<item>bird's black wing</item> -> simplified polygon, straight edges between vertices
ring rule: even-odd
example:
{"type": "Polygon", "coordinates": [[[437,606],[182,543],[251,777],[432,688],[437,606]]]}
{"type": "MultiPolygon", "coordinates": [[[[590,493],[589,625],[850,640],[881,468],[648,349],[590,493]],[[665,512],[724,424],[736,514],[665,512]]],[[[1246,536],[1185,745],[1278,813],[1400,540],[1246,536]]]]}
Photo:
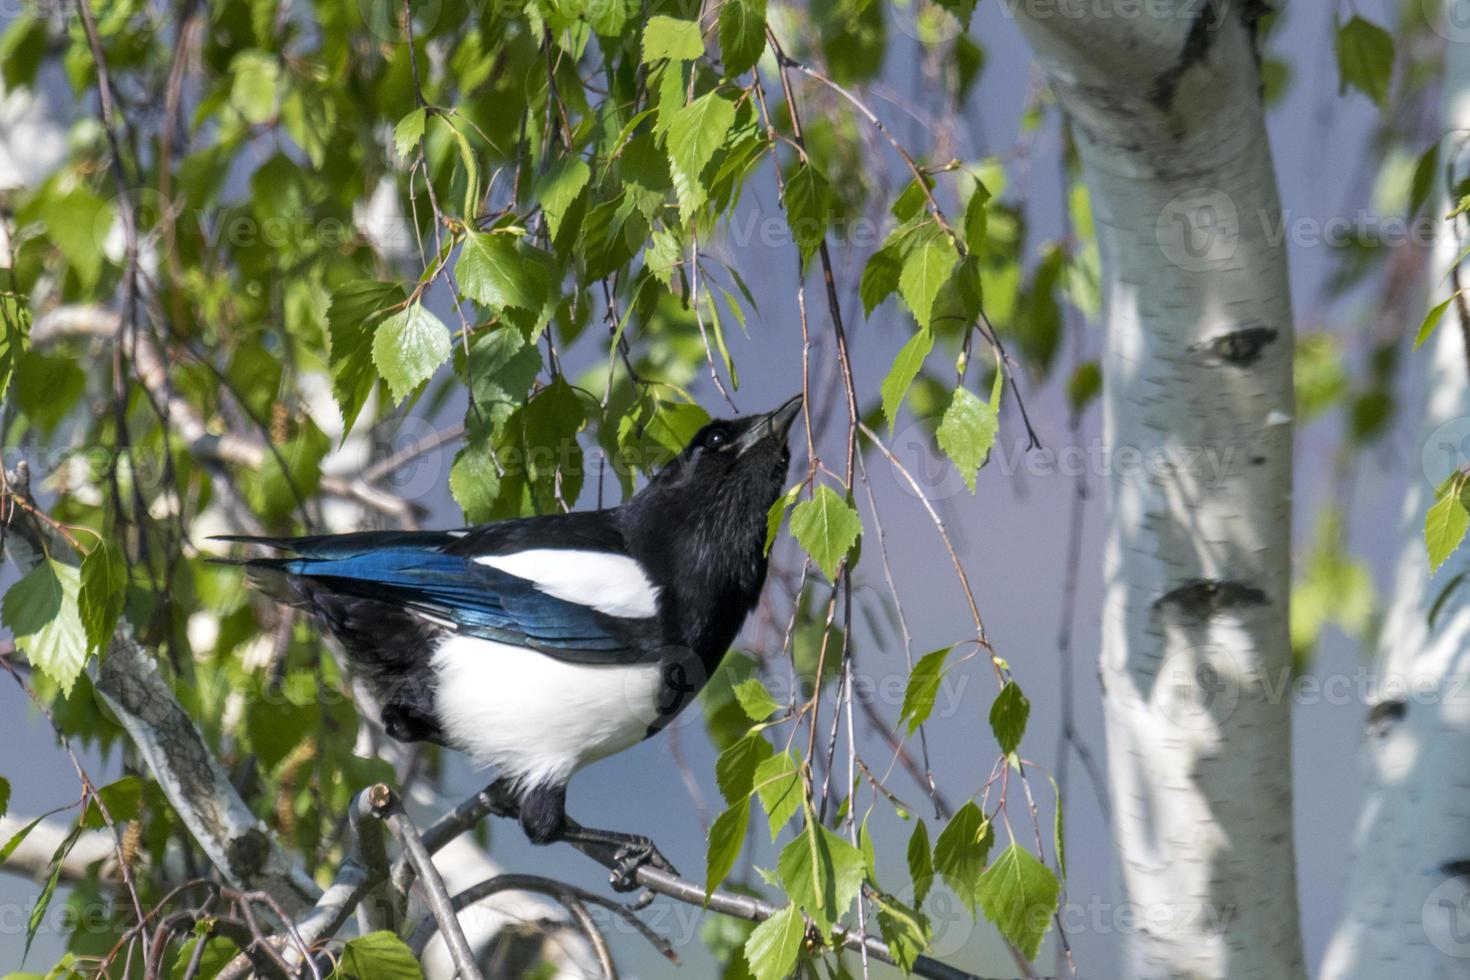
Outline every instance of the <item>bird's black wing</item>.
{"type": "MultiPolygon", "coordinates": [[[[295,538],[229,538],[262,544],[291,553],[288,557],[242,560],[258,586],[280,600],[322,612],[338,634],[333,620],[351,614],[356,632],[371,630],[370,611],[327,608],[348,599],[370,603],[386,618],[397,611],[438,629],[530,648],[568,662],[591,664],[635,663],[657,644],[657,627],[650,617],[609,612],[565,589],[547,589],[545,583],[486,563],[535,554],[537,567],[556,569],[558,554],[565,553],[565,562],[585,564],[588,555],[608,555],[626,563],[633,561],[622,552],[615,530],[590,522],[535,518],[460,532],[376,532],[295,538]]],[[[351,647],[353,637],[341,636],[351,647]]]]}

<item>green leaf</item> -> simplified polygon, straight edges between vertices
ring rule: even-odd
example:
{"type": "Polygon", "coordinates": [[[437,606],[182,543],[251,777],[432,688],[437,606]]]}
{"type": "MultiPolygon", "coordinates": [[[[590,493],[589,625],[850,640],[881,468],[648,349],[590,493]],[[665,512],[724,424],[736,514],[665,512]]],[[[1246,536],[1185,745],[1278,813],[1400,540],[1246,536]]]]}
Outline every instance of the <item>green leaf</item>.
{"type": "Polygon", "coordinates": [[[649,64],[665,59],[676,62],[692,61],[701,57],[705,50],[699,23],[695,21],[679,19],[663,15],[657,15],[650,18],[644,28],[642,39],[642,63],[649,64]]]}
{"type": "Polygon", "coordinates": [[[927,654],[914,666],[907,683],[901,707],[900,719],[908,721],[908,734],[912,735],[928,718],[934,706],[939,685],[943,676],[945,659],[952,648],[946,647],[927,654]]]}
{"type": "MultiPolygon", "coordinates": [[[[1436,572],[1461,543],[1470,524],[1470,512],[1464,499],[1467,486],[1467,475],[1462,471],[1457,471],[1436,490],[1436,499],[1429,509],[1425,519],[1424,534],[1431,572],[1436,572]]],[[[7,593],[7,605],[10,597],[7,593]]]]}
{"type": "Polygon", "coordinates": [[[575,501],[580,490],[585,470],[577,437],[586,424],[586,414],[578,394],[564,376],[559,376],[537,393],[520,413],[524,472],[538,507],[545,513],[558,506],[558,496],[575,501]]]}
{"type": "Polygon", "coordinates": [[[681,245],[676,235],[666,229],[658,229],[652,233],[650,243],[644,250],[645,267],[668,289],[673,289],[673,272],[683,258],[681,245]]]}
{"type": "Polygon", "coordinates": [[[468,443],[455,454],[449,476],[449,487],[452,495],[461,508],[468,522],[475,525],[489,521],[494,517],[494,507],[500,493],[500,475],[496,468],[488,446],[468,443]]]}
{"type": "Polygon", "coordinates": [[[1382,28],[1358,16],[1354,16],[1349,22],[1338,27],[1335,40],[1335,50],[1340,76],[1340,94],[1350,86],[1362,92],[1381,108],[1386,108],[1392,76],[1394,56],[1394,42],[1392,36],[1382,28]]]}
{"type": "Polygon", "coordinates": [[[547,218],[548,227],[553,238],[558,235],[564,216],[578,196],[588,184],[591,172],[587,163],[580,157],[574,155],[561,158],[539,181],[536,190],[536,195],[547,218]]]}
{"type": "Polygon", "coordinates": [[[725,77],[730,79],[754,68],[765,48],[766,0],[724,0],[720,7],[718,19],[718,31],[725,77]]]}
{"type": "Polygon", "coordinates": [[[923,213],[927,203],[927,191],[933,187],[933,181],[927,177],[923,179],[916,178],[910,181],[892,205],[891,212],[900,223],[906,223],[923,213]]]}
{"type": "Polygon", "coordinates": [[[1029,716],[1029,701],[1014,681],[1007,681],[992,705],[989,714],[990,726],[1004,753],[1009,755],[1015,752],[1024,734],[1029,716]]]}
{"type": "Polygon", "coordinates": [[[0,777],[0,817],[4,817],[8,810],[8,803],[11,792],[11,787],[8,781],[4,777],[0,777]]]}
{"type": "Polygon", "coordinates": [[[514,238],[508,234],[469,232],[455,267],[455,276],[466,296],[496,311],[511,308],[538,311],[542,305],[526,269],[526,263],[519,253],[514,238]]]}
{"type": "Polygon", "coordinates": [[[922,819],[917,819],[907,846],[906,857],[913,888],[913,903],[915,907],[921,906],[931,887],[935,873],[932,850],[926,825],[922,819]]]}
{"type": "Polygon", "coordinates": [[[407,158],[411,156],[424,135],[427,119],[427,108],[419,107],[404,116],[395,127],[394,136],[395,149],[400,157],[407,158]]]}
{"type": "Polygon", "coordinates": [[[832,213],[832,195],[826,180],[822,174],[807,164],[803,164],[785,185],[785,200],[787,220],[804,263],[819,249],[825,237],[832,213]]]}
{"type": "Polygon", "coordinates": [[[245,486],[246,498],[252,510],[269,521],[289,513],[297,506],[298,500],[312,496],[319,485],[321,461],[331,449],[330,439],[308,419],[299,428],[297,433],[265,456],[261,465],[248,475],[245,486]]]}
{"type": "Polygon", "coordinates": [[[609,0],[609,2],[598,3],[590,5],[586,8],[586,16],[595,33],[603,37],[617,37],[622,34],[625,25],[640,9],[636,0],[609,0]]]}
{"type": "Polygon", "coordinates": [[[330,365],[333,378],[333,392],[343,416],[345,437],[352,429],[378,378],[372,356],[373,329],[387,315],[390,308],[403,300],[404,294],[400,284],[368,280],[348,281],[333,292],[327,315],[330,344],[330,365]]]}
{"type": "Polygon", "coordinates": [[[83,558],[80,569],[79,610],[87,635],[88,654],[104,652],[123,611],[128,577],[126,564],[110,542],[102,539],[83,558]]]}
{"type": "Polygon", "coordinates": [[[866,864],[860,849],[826,827],[809,821],[805,830],[783,848],[778,859],[778,871],[787,893],[793,903],[800,906],[824,933],[828,933],[857,896],[865,876],[866,864]]]}
{"type": "Polygon", "coordinates": [[[983,401],[961,384],[954,392],[936,433],[938,444],[950,458],[973,494],[978,471],[985,461],[994,443],[998,430],[997,400],[993,394],[991,404],[983,401]]]}
{"type": "Polygon", "coordinates": [[[929,326],[935,299],[950,276],[959,258],[952,241],[934,225],[930,232],[914,245],[903,259],[898,285],[899,293],[921,327],[929,326]]]}
{"type": "Polygon", "coordinates": [[[723,797],[730,804],[745,801],[753,790],[757,768],[775,754],[771,745],[759,732],[744,735],[719,754],[716,763],[716,778],[723,797]]]}
{"type": "Polygon", "coordinates": [[[1102,382],[1101,368],[1096,360],[1090,360],[1078,365],[1067,384],[1067,399],[1070,410],[1074,413],[1081,413],[1101,392],[1102,382]]]}
{"type": "Polygon", "coordinates": [[[89,290],[97,284],[104,259],[102,243],[113,224],[115,207],[84,187],[77,187],[65,194],[47,194],[38,205],[50,241],[58,248],[84,287],[89,290]]]}
{"type": "Polygon", "coordinates": [[[29,348],[29,333],[31,325],[30,310],[23,297],[0,291],[0,399],[5,396],[22,356],[29,348]]]}
{"type": "Polygon", "coordinates": [[[477,333],[471,343],[466,382],[473,397],[473,405],[467,413],[467,426],[473,433],[497,434],[505,422],[526,400],[526,396],[542,367],[539,352],[518,329],[508,324],[498,328],[477,333]]]}
{"type": "Polygon", "coordinates": [[[451,356],[451,340],[449,330],[438,318],[419,303],[414,304],[383,321],[375,330],[372,353],[374,363],[391,390],[395,402],[400,402],[431,377],[451,356]]]}
{"type": "Polygon", "coordinates": [[[1053,787],[1055,800],[1054,815],[1054,847],[1056,851],[1058,868],[1064,880],[1067,874],[1066,861],[1065,831],[1063,803],[1060,793],[1060,789],[1056,782],[1055,778],[1049,776],[1053,787]]]}
{"type": "Polygon", "coordinates": [[[756,980],[784,980],[795,968],[805,935],[805,922],[797,906],[790,903],[756,927],[745,944],[744,949],[746,961],[756,980]]]}
{"type": "Polygon", "coordinates": [[[872,254],[865,265],[860,281],[859,291],[866,316],[870,317],[874,309],[898,288],[902,266],[902,260],[897,250],[886,245],[872,254]]]}
{"type": "Polygon", "coordinates": [[[280,73],[280,66],[277,58],[262,51],[246,50],[239,53],[231,63],[232,81],[229,98],[230,105],[237,110],[246,121],[253,125],[263,125],[273,119],[276,109],[276,91],[280,73]]]}
{"type": "Polygon", "coordinates": [[[49,875],[31,911],[28,919],[25,945],[22,960],[27,956],[35,937],[44,921],[49,905],[59,881],[63,863],[83,831],[83,824],[78,821],[54,852],[48,865],[49,875]]]}
{"type": "Polygon", "coordinates": [[[1416,350],[1432,336],[1444,314],[1452,303],[1463,294],[1464,290],[1458,290],[1429,310],[1418,329],[1412,348],[1416,350]]]}
{"type": "MultiPolygon", "coordinates": [[[[864,817],[858,831],[858,847],[862,854],[866,878],[870,882],[877,882],[877,861],[875,848],[868,827],[868,819],[871,815],[871,807],[864,817]]],[[[849,796],[842,804],[837,813],[836,819],[839,823],[844,817],[845,810],[853,797],[849,796]]]]}
{"type": "Polygon", "coordinates": [[[991,196],[989,191],[979,178],[975,176],[973,190],[966,207],[963,226],[963,233],[967,249],[971,255],[983,255],[986,241],[988,218],[986,209],[991,196]]]}
{"type": "Polygon", "coordinates": [[[737,685],[733,690],[738,702],[751,720],[758,722],[766,719],[781,707],[758,678],[750,678],[737,685]]]}
{"type": "Polygon", "coordinates": [[[1016,946],[1027,960],[1034,960],[1056,911],[1060,886],[1054,874],[1032,854],[1012,842],[980,877],[978,897],[986,916],[1008,940],[1016,946]]]}
{"type": "Polygon", "coordinates": [[[377,931],[349,940],[344,947],[333,978],[352,978],[356,980],[423,980],[423,972],[409,947],[393,933],[388,931],[377,931]]]}
{"type": "Polygon", "coordinates": [[[102,811],[104,807],[114,825],[137,819],[141,811],[141,803],[144,786],[143,781],[137,776],[126,776],[97,790],[102,806],[89,798],[81,820],[86,829],[101,830],[108,825],[102,811]]]}
{"type": "Polygon", "coordinates": [[[1420,157],[1416,164],[1410,186],[1409,207],[1409,218],[1415,218],[1428,200],[1434,188],[1434,179],[1438,170],[1439,154],[1439,141],[1437,138],[1420,157]]]}
{"type": "Polygon", "coordinates": [[[974,915],[978,900],[977,888],[993,839],[993,831],[989,821],[973,801],[969,801],[954,815],[936,840],[934,850],[934,866],[945,882],[974,915]]]}
{"type": "Polygon", "coordinates": [[[0,81],[6,89],[13,91],[34,86],[37,73],[51,46],[49,38],[49,18],[42,16],[38,9],[27,13],[20,13],[8,19],[7,27],[0,34],[0,81]]]}
{"type": "Polygon", "coordinates": [[[771,839],[775,839],[800,806],[804,795],[799,770],[792,754],[788,751],[768,758],[756,767],[754,779],[754,788],[767,814],[771,839]]]}
{"type": "Polygon", "coordinates": [[[707,848],[706,899],[720,884],[733,868],[738,858],[746,833],[751,805],[747,797],[742,797],[734,801],[716,819],[710,829],[707,848]]]}
{"type": "Polygon", "coordinates": [[[13,835],[0,849],[0,864],[3,864],[29,835],[48,815],[43,815],[32,820],[13,835]]]}
{"type": "MultiPolygon", "coordinates": [[[[1462,571],[1453,576],[1443,587],[1437,597],[1433,601],[1426,617],[1427,624],[1432,632],[1440,614],[1450,597],[1467,578],[1467,573],[1462,571]]],[[[1295,609],[1295,599],[1293,606],[1295,609]]]]}
{"type": "Polygon", "coordinates": [[[802,485],[799,483],[794,485],[773,503],[767,514],[767,532],[764,547],[764,554],[769,555],[776,538],[779,533],[786,509],[790,507],[798,495],[802,485]]]}
{"type": "Polygon", "coordinates": [[[813,497],[798,504],[792,513],[791,522],[792,534],[829,578],[835,577],[839,565],[857,541],[862,529],[861,520],[856,510],[825,483],[817,487],[813,497]]]}
{"type": "Polygon", "coordinates": [[[911,972],[916,960],[926,947],[929,940],[929,930],[926,917],[914,908],[907,907],[890,896],[880,894],[876,897],[878,922],[881,935],[898,965],[906,974],[911,972]]]}
{"type": "Polygon", "coordinates": [[[908,391],[933,347],[934,340],[933,333],[926,327],[914,334],[902,347],[881,386],[882,407],[891,432],[908,391]]]}
{"type": "Polygon", "coordinates": [[[239,949],[230,941],[221,937],[206,938],[195,934],[181,944],[178,952],[174,959],[174,965],[170,975],[171,980],[185,980],[185,975],[199,942],[205,942],[205,949],[200,958],[198,972],[194,975],[199,978],[216,977],[230,961],[239,954],[239,949]]]}
{"type": "Polygon", "coordinates": [[[704,296],[704,300],[717,347],[726,370],[731,379],[733,387],[738,390],[739,386],[739,379],[736,366],[730,354],[725,337],[722,321],[716,305],[713,290],[707,290],[704,296]]]}
{"type": "Polygon", "coordinates": [[[736,111],[733,104],[712,90],[676,111],[671,116],[667,133],[667,148],[671,164],[684,179],[702,189],[699,180],[703,170],[723,143],[735,119],[736,111]]]}
{"type": "Polygon", "coordinates": [[[33,667],[40,670],[59,685],[64,696],[68,696],[85,663],[88,648],[86,631],[79,609],[80,574],[77,567],[47,557],[7,590],[0,608],[0,618],[13,632],[16,645],[33,667]]]}

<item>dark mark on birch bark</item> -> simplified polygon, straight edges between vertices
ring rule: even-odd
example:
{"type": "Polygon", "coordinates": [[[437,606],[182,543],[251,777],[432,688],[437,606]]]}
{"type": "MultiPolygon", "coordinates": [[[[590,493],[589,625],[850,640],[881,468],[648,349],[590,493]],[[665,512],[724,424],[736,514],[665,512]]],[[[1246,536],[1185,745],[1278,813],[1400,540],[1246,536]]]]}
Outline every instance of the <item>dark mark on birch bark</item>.
{"type": "Polygon", "coordinates": [[[1400,699],[1387,699],[1375,703],[1370,709],[1365,727],[1368,734],[1374,737],[1383,737],[1396,724],[1402,721],[1407,713],[1407,703],[1400,699]]]}
{"type": "Polygon", "coordinates": [[[1258,325],[1248,325],[1194,344],[1189,349],[1207,364],[1225,364],[1237,367],[1251,366],[1261,358],[1264,348],[1278,338],[1279,334],[1275,328],[1258,325]]]}
{"type": "Polygon", "coordinates": [[[1154,613],[1161,614],[1171,611],[1190,621],[1203,622],[1227,610],[1268,605],[1269,601],[1263,590],[1239,581],[1227,580],[1193,579],[1164,594],[1153,605],[1154,613]]]}
{"type": "Polygon", "coordinates": [[[1171,66],[1155,76],[1149,99],[1159,110],[1166,113],[1170,110],[1180,81],[1189,68],[1203,60],[1223,20],[1222,11],[1216,8],[1228,6],[1224,0],[1206,0],[1191,26],[1179,55],[1171,66]]]}

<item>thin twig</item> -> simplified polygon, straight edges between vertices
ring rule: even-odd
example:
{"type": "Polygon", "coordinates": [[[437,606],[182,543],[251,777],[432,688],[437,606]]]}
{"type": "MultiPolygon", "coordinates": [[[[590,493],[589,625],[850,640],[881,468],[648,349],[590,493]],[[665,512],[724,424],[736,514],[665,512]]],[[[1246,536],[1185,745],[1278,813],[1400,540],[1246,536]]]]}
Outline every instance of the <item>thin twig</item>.
{"type": "Polygon", "coordinates": [[[442,877],[433,863],[430,851],[405,811],[397,795],[386,785],[380,783],[370,789],[367,798],[375,813],[380,816],[399,841],[427,892],[427,902],[445,940],[461,980],[484,980],[469,946],[442,877]]]}

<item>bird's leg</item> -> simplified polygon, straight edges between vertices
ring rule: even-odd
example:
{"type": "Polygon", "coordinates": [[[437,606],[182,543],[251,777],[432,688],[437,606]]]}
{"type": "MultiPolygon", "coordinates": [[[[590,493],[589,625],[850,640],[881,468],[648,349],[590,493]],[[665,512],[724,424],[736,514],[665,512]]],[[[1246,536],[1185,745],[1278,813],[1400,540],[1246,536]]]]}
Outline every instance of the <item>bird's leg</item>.
{"type": "Polygon", "coordinates": [[[674,875],[679,874],[672,864],[664,857],[650,838],[640,835],[585,827],[567,817],[560,839],[576,845],[612,851],[610,863],[612,888],[621,892],[632,891],[638,887],[637,872],[640,867],[649,866],[674,875]]]}
{"type": "Polygon", "coordinates": [[[646,865],[677,875],[677,871],[647,836],[583,827],[565,813],[565,785],[541,784],[522,793],[516,805],[516,814],[531,843],[542,844],[561,841],[571,844],[612,869],[611,884],[617,891],[631,891],[637,888],[636,871],[646,865]]]}

